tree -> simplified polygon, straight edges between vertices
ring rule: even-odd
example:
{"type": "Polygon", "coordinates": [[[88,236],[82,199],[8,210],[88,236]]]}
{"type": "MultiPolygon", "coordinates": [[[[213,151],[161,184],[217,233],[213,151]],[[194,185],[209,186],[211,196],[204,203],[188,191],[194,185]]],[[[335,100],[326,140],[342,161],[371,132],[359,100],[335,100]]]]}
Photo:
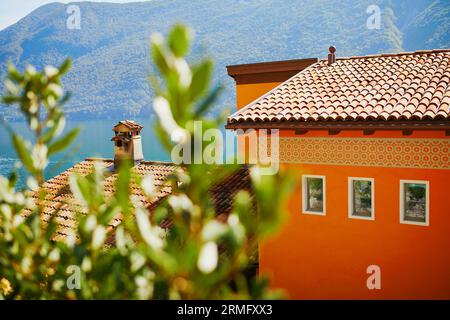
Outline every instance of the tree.
{"type": "MultiPolygon", "coordinates": [[[[45,191],[41,186],[50,156],[66,149],[77,134],[77,129],[60,137],[65,123],[61,105],[68,99],[61,87],[61,77],[69,70],[70,62],[66,61],[60,68],[46,67],[41,73],[28,66],[23,74],[10,64],[6,83],[7,93],[3,98],[4,103],[11,105],[17,104],[35,135],[34,143],[25,140],[10,129],[16,152],[30,176],[27,181],[28,188],[39,195],[35,202],[30,196],[30,190],[14,190],[18,173],[12,172],[9,178],[0,177],[0,297],[10,299],[92,299],[174,299],[265,298],[279,296],[268,289],[266,279],[244,277],[245,271],[259,241],[273,232],[284,213],[283,204],[291,186],[291,181],[281,175],[271,176],[261,175],[258,166],[250,168],[254,193],[254,204],[247,191],[239,191],[233,202],[233,209],[226,222],[217,221],[210,192],[211,187],[239,168],[235,165],[188,164],[167,179],[173,188],[172,192],[151,214],[130,199],[129,188],[131,183],[138,183],[150,199],[156,192],[151,176],[140,179],[133,174],[131,165],[120,165],[115,197],[105,198],[101,185],[105,175],[99,167],[89,176],[71,176],[71,192],[88,208],[88,214],[80,217],[75,233],[65,242],[53,242],[56,225],[53,218],[47,224],[42,221],[42,209],[45,202],[45,191]],[[116,246],[105,249],[105,241],[109,236],[106,225],[118,211],[124,215],[123,223],[115,231],[116,246]],[[167,234],[159,226],[160,222],[169,218],[174,224],[167,234]]],[[[180,139],[195,139],[193,132],[193,121],[202,121],[204,128],[217,128],[223,120],[204,118],[220,94],[220,87],[209,89],[213,62],[205,60],[191,67],[185,59],[190,47],[191,31],[185,27],[177,24],[170,32],[167,41],[159,35],[153,35],[151,43],[153,60],[162,80],[152,79],[155,96],[153,106],[159,119],[156,129],[159,137],[169,152],[180,139]]]]}

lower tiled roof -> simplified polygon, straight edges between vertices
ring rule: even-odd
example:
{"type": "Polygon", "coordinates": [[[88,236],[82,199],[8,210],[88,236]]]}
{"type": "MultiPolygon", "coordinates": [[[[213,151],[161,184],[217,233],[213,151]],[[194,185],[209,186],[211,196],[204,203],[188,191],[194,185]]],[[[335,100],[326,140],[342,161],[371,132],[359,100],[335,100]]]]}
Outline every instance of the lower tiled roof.
{"type": "MultiPolygon", "coordinates": [[[[104,168],[106,173],[103,187],[106,197],[114,196],[117,174],[112,169],[114,165],[113,160],[88,158],[45,182],[42,186],[46,192],[46,198],[42,201],[43,209],[42,220],[47,223],[52,216],[58,227],[55,240],[62,240],[66,238],[70,231],[76,228],[78,219],[83,215],[87,215],[87,209],[75,198],[70,189],[69,182],[69,176],[75,173],[82,176],[86,176],[94,172],[94,164],[97,163],[104,168]]],[[[151,200],[144,194],[140,186],[132,182],[130,188],[131,196],[151,212],[156,205],[172,192],[171,187],[167,182],[167,177],[180,167],[168,162],[157,162],[143,161],[133,167],[132,173],[141,176],[152,175],[156,187],[159,191],[155,198],[151,200]]],[[[248,167],[242,167],[210,190],[218,216],[228,215],[231,211],[232,199],[239,190],[246,190],[251,192],[251,185],[248,167]]],[[[114,229],[122,222],[122,217],[119,213],[109,222],[109,227],[114,229]]],[[[36,192],[31,195],[38,204],[38,196],[36,192]]],[[[170,227],[170,222],[165,222],[161,227],[170,227]]]]}

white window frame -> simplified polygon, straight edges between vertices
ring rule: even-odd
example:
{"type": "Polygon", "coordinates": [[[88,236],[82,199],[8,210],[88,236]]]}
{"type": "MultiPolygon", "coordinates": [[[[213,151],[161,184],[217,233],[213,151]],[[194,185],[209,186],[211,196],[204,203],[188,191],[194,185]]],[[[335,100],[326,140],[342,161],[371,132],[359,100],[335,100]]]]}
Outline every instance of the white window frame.
{"type": "Polygon", "coordinates": [[[430,192],[429,181],[423,180],[400,180],[400,222],[401,224],[405,224],[425,226],[429,226],[430,222],[429,211],[429,196],[430,192]],[[404,217],[404,211],[405,205],[404,200],[405,185],[406,183],[421,184],[425,184],[426,188],[425,199],[426,203],[425,210],[425,222],[421,222],[405,220],[404,217]]]}
{"type": "Polygon", "coordinates": [[[325,216],[326,214],[326,177],[323,175],[302,175],[302,210],[303,214],[308,214],[325,216]],[[307,196],[308,192],[307,191],[307,178],[321,178],[323,182],[322,187],[323,185],[323,208],[322,212],[315,211],[311,211],[307,210],[307,205],[308,201],[307,196]]]}
{"type": "Polygon", "coordinates": [[[354,177],[349,177],[348,180],[348,217],[354,219],[370,220],[373,221],[375,220],[375,182],[374,178],[354,177]],[[371,216],[369,217],[365,217],[361,216],[353,215],[354,207],[354,202],[353,181],[367,181],[371,182],[371,216]]]}

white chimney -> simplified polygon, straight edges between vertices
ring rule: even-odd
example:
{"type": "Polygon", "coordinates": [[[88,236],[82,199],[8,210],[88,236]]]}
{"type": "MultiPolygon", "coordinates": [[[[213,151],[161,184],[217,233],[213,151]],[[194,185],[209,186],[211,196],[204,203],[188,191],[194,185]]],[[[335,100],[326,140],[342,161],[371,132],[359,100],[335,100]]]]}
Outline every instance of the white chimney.
{"type": "Polygon", "coordinates": [[[144,159],[142,149],[142,145],[140,132],[143,127],[135,122],[130,120],[124,120],[119,122],[113,127],[114,137],[110,140],[114,141],[114,167],[117,168],[123,160],[128,160],[136,164],[144,159]]]}

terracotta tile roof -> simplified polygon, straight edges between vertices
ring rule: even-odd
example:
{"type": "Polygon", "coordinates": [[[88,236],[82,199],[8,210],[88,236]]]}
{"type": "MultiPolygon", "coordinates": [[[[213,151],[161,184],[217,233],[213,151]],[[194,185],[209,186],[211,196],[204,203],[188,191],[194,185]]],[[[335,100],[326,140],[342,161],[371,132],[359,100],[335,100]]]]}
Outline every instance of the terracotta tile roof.
{"type": "Polygon", "coordinates": [[[412,120],[450,120],[450,49],[444,50],[418,51],[411,53],[403,53],[344,58],[338,58],[335,63],[328,65],[327,60],[321,60],[295,75],[271,91],[235,113],[228,118],[228,126],[233,125],[237,128],[241,124],[288,122],[362,121],[379,120],[407,121],[412,120]]]}
{"type": "Polygon", "coordinates": [[[123,121],[119,121],[114,127],[115,128],[121,124],[122,124],[129,128],[133,130],[137,129],[139,130],[143,128],[144,127],[140,125],[134,121],[130,120],[121,120],[123,121]]]}
{"type": "MultiPolygon", "coordinates": [[[[49,180],[44,183],[42,187],[46,190],[46,198],[43,204],[44,206],[42,220],[47,223],[53,215],[58,227],[55,240],[61,240],[65,239],[70,231],[76,227],[79,216],[87,214],[87,209],[80,203],[75,198],[70,189],[69,182],[69,176],[75,173],[84,176],[91,174],[94,170],[94,165],[97,161],[106,171],[103,189],[106,197],[114,196],[115,190],[115,186],[117,174],[108,170],[113,167],[113,160],[105,159],[88,158],[49,180]]],[[[152,175],[155,182],[155,186],[160,190],[155,199],[150,201],[144,194],[141,188],[136,184],[132,182],[130,191],[133,198],[138,200],[140,204],[151,212],[156,205],[171,193],[172,188],[166,181],[167,177],[176,170],[181,168],[171,163],[142,161],[133,168],[133,173],[141,176],[152,175]]],[[[213,188],[211,192],[218,216],[228,215],[231,210],[232,199],[237,192],[242,189],[251,191],[251,185],[248,167],[243,167],[232,175],[213,188]]],[[[117,214],[110,222],[108,226],[112,229],[118,226],[122,220],[121,214],[117,214]]],[[[161,225],[163,227],[170,227],[170,222],[166,222],[161,225]]],[[[32,194],[37,204],[38,200],[37,193],[32,194]]],[[[24,215],[29,214],[26,211],[24,215]]]]}

